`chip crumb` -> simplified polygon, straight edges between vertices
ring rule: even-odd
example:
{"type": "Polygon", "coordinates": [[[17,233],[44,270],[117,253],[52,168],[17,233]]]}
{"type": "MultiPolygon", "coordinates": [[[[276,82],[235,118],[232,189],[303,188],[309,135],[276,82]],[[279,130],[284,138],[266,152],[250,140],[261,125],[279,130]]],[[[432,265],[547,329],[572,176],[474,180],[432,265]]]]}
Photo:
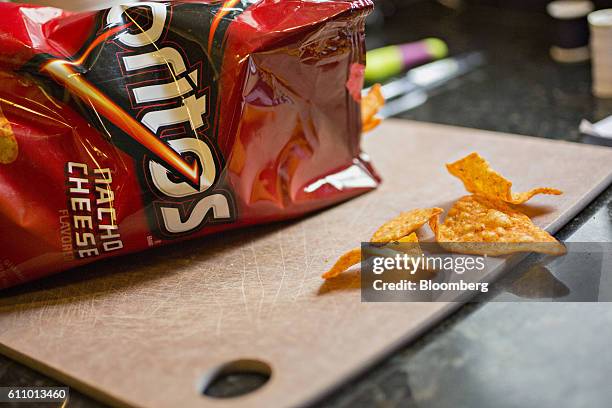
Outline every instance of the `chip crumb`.
{"type": "Polygon", "coordinates": [[[17,159],[18,155],[18,144],[10,124],[8,120],[0,108],[0,164],[9,164],[13,162],[17,159]]]}
{"type": "Polygon", "coordinates": [[[478,153],[474,152],[459,160],[446,166],[450,174],[460,179],[468,192],[478,195],[493,199],[501,200],[508,203],[515,204],[521,204],[527,201],[537,194],[560,195],[562,191],[552,188],[535,188],[529,191],[521,193],[511,193],[512,182],[503,177],[502,175],[491,168],[489,163],[482,157],[478,153]]]}

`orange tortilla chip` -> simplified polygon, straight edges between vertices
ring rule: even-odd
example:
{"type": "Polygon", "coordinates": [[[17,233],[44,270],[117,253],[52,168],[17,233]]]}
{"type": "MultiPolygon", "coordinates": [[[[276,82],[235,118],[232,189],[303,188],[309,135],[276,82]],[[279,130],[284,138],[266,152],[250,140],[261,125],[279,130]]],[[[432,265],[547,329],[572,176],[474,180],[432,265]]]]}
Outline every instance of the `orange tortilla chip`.
{"type": "Polygon", "coordinates": [[[352,266],[357,264],[361,262],[361,248],[356,248],[347,252],[340,257],[332,267],[331,269],[322,275],[322,278],[327,280],[335,277],[339,275],[348,269],[352,266]]]}
{"type": "Polygon", "coordinates": [[[464,158],[446,166],[449,172],[462,181],[467,191],[471,193],[493,199],[501,200],[513,204],[521,204],[527,201],[537,194],[561,195],[562,191],[551,188],[536,188],[524,193],[511,193],[512,182],[506,179],[500,174],[491,168],[488,162],[477,153],[474,152],[464,158]]]}
{"type": "Polygon", "coordinates": [[[18,155],[18,145],[10,124],[6,117],[4,115],[0,108],[0,164],[9,164],[13,162],[17,159],[18,155]]]}
{"type": "MultiPolygon", "coordinates": [[[[419,244],[419,241],[416,232],[413,232],[409,235],[401,238],[396,242],[404,244],[411,244],[409,245],[403,245],[403,252],[411,256],[420,256],[423,252],[419,244]]],[[[437,218],[437,213],[436,216],[437,218]]]]}
{"type": "Polygon", "coordinates": [[[382,121],[382,119],[377,117],[373,118],[367,122],[362,124],[362,133],[365,133],[370,131],[377,127],[382,121]]]}
{"type": "Polygon", "coordinates": [[[404,212],[395,218],[382,225],[373,235],[370,242],[384,243],[389,242],[396,241],[413,233],[425,224],[431,219],[443,212],[442,208],[431,208],[427,209],[416,209],[408,212],[404,212]]]}
{"type": "Polygon", "coordinates": [[[380,109],[384,106],[385,101],[381,91],[381,84],[374,84],[371,88],[367,95],[361,99],[362,132],[367,132],[373,129],[381,123],[381,119],[376,117],[376,115],[380,109]]]}
{"type": "Polygon", "coordinates": [[[403,243],[419,243],[418,238],[415,232],[413,232],[409,235],[399,239],[398,242],[403,243]]]}
{"type": "Polygon", "coordinates": [[[556,255],[563,255],[566,251],[565,247],[549,234],[532,223],[530,218],[505,203],[479,196],[471,195],[462,198],[456,202],[449,212],[443,224],[439,224],[437,216],[430,220],[430,225],[440,245],[450,251],[460,253],[497,256],[519,252],[535,252],[556,255]]]}
{"type": "MultiPolygon", "coordinates": [[[[340,257],[332,267],[331,269],[322,275],[322,278],[327,280],[335,277],[341,274],[348,269],[353,266],[360,263],[362,260],[361,248],[356,248],[347,252],[340,257]]],[[[418,255],[422,252],[418,244],[418,236],[414,232],[409,235],[398,240],[397,242],[415,244],[409,246],[409,251],[406,253],[413,255],[418,255]]],[[[382,248],[372,248],[370,252],[381,256],[393,256],[397,253],[396,249],[380,247],[382,248]]]]}

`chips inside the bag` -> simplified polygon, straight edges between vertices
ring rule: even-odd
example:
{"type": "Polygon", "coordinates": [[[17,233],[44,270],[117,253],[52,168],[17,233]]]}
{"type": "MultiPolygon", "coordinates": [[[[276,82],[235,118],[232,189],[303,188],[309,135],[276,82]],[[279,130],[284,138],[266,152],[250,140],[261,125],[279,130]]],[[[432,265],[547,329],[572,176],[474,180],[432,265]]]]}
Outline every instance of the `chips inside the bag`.
{"type": "Polygon", "coordinates": [[[467,191],[477,195],[499,200],[514,204],[522,204],[530,199],[535,195],[540,194],[559,195],[563,193],[559,190],[550,188],[536,188],[527,192],[519,193],[511,193],[512,182],[506,179],[500,174],[491,168],[488,162],[477,153],[475,152],[451,164],[446,165],[449,172],[458,178],[462,181],[467,191]]]}
{"type": "Polygon", "coordinates": [[[453,252],[496,256],[519,252],[535,252],[556,255],[560,255],[566,252],[565,247],[545,231],[534,225],[530,218],[502,201],[489,199],[481,196],[472,195],[463,197],[454,204],[443,223],[439,224],[438,217],[431,218],[430,225],[441,246],[453,252]]]}
{"type": "Polygon", "coordinates": [[[361,100],[362,132],[367,132],[373,129],[381,123],[381,119],[375,116],[384,105],[385,101],[381,91],[381,84],[374,84],[368,92],[361,100]]]}
{"type": "Polygon", "coordinates": [[[406,212],[401,213],[399,216],[383,224],[373,235],[370,242],[385,243],[399,240],[414,232],[429,221],[432,218],[443,212],[442,208],[428,208],[426,209],[416,209],[406,212]]]}
{"type": "Polygon", "coordinates": [[[13,162],[17,159],[18,155],[18,145],[14,134],[10,124],[0,108],[0,164],[9,164],[13,162]]]}

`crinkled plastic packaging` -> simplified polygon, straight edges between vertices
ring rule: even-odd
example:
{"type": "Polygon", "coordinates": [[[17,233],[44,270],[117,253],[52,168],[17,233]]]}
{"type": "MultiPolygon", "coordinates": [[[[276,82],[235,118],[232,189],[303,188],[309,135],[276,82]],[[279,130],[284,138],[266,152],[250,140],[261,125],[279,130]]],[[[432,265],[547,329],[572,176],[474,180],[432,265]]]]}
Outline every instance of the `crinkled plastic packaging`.
{"type": "Polygon", "coordinates": [[[364,62],[364,20],[372,5],[369,0],[291,0],[193,1],[139,2],[93,12],[74,12],[45,7],[0,2],[0,289],[90,262],[249,225],[297,217],[375,188],[379,180],[360,148],[361,127],[358,92],[350,92],[348,85],[362,82],[352,76],[364,62]]]}

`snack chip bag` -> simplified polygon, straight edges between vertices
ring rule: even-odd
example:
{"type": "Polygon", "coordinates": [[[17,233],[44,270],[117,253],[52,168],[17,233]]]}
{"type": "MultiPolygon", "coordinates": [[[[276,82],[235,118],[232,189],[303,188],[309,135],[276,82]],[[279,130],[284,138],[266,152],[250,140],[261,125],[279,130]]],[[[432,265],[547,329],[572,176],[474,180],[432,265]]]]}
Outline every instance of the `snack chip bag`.
{"type": "Polygon", "coordinates": [[[297,217],[376,188],[380,180],[368,161],[360,154],[361,122],[360,106],[345,85],[352,74],[350,67],[364,63],[364,24],[373,3],[369,0],[288,0],[247,0],[235,1],[176,0],[157,2],[137,2],[92,12],[71,12],[49,7],[0,3],[0,192],[0,289],[93,261],[244,226],[297,217]]]}

